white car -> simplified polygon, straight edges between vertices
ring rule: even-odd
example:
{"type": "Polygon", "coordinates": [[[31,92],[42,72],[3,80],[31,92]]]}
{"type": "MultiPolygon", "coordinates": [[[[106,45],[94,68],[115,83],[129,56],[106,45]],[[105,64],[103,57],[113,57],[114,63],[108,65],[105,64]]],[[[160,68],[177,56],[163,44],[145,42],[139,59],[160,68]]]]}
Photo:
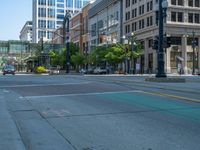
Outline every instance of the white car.
{"type": "Polygon", "coordinates": [[[107,72],[107,70],[105,69],[103,69],[99,67],[98,67],[94,69],[94,74],[106,74],[107,72]]]}

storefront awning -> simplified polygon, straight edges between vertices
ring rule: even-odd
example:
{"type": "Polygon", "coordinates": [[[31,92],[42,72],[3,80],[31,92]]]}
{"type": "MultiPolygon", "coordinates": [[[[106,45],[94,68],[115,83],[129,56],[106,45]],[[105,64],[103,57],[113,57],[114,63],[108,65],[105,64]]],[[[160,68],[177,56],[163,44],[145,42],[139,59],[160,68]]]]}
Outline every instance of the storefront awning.
{"type": "Polygon", "coordinates": [[[176,56],[176,59],[180,60],[178,61],[183,61],[184,59],[182,57],[178,56],[176,56]]]}

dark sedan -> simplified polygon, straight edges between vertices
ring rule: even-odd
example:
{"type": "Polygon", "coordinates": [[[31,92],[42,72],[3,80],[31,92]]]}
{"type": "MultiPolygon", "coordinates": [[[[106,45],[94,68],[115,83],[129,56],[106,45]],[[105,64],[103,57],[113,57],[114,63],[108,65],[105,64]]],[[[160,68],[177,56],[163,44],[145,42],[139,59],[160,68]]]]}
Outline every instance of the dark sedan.
{"type": "Polygon", "coordinates": [[[6,65],[6,67],[5,65],[3,69],[2,72],[3,70],[3,75],[10,74],[15,75],[15,70],[14,66],[10,65],[6,65]]]}

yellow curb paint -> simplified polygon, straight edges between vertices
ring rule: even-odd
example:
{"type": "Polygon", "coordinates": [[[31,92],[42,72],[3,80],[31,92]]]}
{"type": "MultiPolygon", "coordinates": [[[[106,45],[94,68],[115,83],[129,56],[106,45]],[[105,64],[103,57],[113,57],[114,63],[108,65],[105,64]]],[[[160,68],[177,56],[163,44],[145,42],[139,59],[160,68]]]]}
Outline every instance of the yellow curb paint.
{"type": "Polygon", "coordinates": [[[192,102],[200,103],[200,100],[196,99],[189,98],[175,95],[162,93],[158,93],[146,92],[142,92],[144,93],[152,95],[155,95],[164,97],[168,97],[178,99],[184,100],[192,102]]]}

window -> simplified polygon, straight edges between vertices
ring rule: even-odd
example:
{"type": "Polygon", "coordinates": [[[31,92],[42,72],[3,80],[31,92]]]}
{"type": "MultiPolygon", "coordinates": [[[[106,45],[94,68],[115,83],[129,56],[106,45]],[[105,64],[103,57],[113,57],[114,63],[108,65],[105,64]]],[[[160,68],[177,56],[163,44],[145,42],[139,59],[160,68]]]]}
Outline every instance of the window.
{"type": "Polygon", "coordinates": [[[67,7],[73,7],[73,1],[71,0],[67,0],[66,3],[67,7]]]}
{"type": "Polygon", "coordinates": [[[48,8],[48,17],[50,18],[54,18],[55,16],[55,9],[48,8]]]}
{"type": "Polygon", "coordinates": [[[153,10],[153,1],[150,1],[150,10],[153,10]]]}
{"type": "Polygon", "coordinates": [[[75,0],[75,2],[74,3],[76,4],[74,4],[75,8],[81,8],[82,6],[82,1],[80,0],[75,0]]]}
{"type": "Polygon", "coordinates": [[[147,12],[151,11],[150,10],[150,2],[147,2],[147,6],[146,4],[147,8],[147,12]]]}
{"type": "Polygon", "coordinates": [[[127,12],[126,13],[126,21],[130,19],[130,11],[129,11],[127,12]]]}
{"type": "Polygon", "coordinates": [[[171,44],[174,45],[182,45],[181,38],[182,37],[171,37],[171,44]]]}
{"type": "Polygon", "coordinates": [[[57,19],[64,20],[64,15],[59,15],[58,13],[57,18],[57,19]]]}
{"type": "Polygon", "coordinates": [[[183,0],[178,0],[178,5],[183,6],[184,5],[183,0]]]}
{"type": "Polygon", "coordinates": [[[46,20],[39,20],[38,23],[38,27],[41,28],[46,28],[46,20]]]}
{"type": "Polygon", "coordinates": [[[183,22],[183,13],[182,12],[178,12],[178,22],[183,22]]]}
{"type": "Polygon", "coordinates": [[[39,8],[38,12],[38,16],[41,17],[46,17],[46,8],[39,8]]]}
{"type": "Polygon", "coordinates": [[[132,10],[132,18],[133,18],[137,17],[137,9],[136,8],[132,10]]]}
{"type": "Polygon", "coordinates": [[[48,21],[48,29],[54,29],[55,27],[55,22],[53,21],[48,21]]]}
{"type": "Polygon", "coordinates": [[[92,36],[96,36],[96,23],[92,25],[91,28],[92,29],[91,34],[92,36]]]}
{"type": "Polygon", "coordinates": [[[188,0],[188,6],[193,7],[193,0],[188,0]]]}
{"type": "Polygon", "coordinates": [[[171,0],[171,4],[174,5],[176,5],[176,0],[171,0]]]}
{"type": "Polygon", "coordinates": [[[188,13],[188,21],[189,23],[193,23],[193,13],[188,13]]]}
{"type": "Polygon", "coordinates": [[[40,5],[46,5],[46,0],[39,0],[38,3],[40,5]]]}
{"type": "Polygon", "coordinates": [[[132,0],[132,5],[136,4],[137,2],[137,0],[132,0]]]}
{"type": "Polygon", "coordinates": [[[57,13],[64,13],[64,9],[57,9],[57,13]]]}
{"type": "Polygon", "coordinates": [[[200,23],[200,18],[199,20],[200,15],[199,14],[195,14],[195,23],[200,23]]]}
{"type": "Polygon", "coordinates": [[[129,7],[130,7],[130,0],[126,0],[126,8],[129,7]]]}
{"type": "Polygon", "coordinates": [[[150,16],[150,26],[154,25],[153,24],[153,16],[150,16]]]}
{"type": "Polygon", "coordinates": [[[153,45],[153,39],[150,39],[148,42],[148,46],[150,49],[153,45]]]}
{"type": "Polygon", "coordinates": [[[64,8],[64,4],[59,4],[58,2],[57,7],[64,8]]]}
{"type": "Polygon", "coordinates": [[[144,28],[145,27],[144,20],[143,18],[142,20],[142,28],[144,28]]]}
{"type": "Polygon", "coordinates": [[[176,12],[171,12],[171,21],[176,22],[176,12]]]}
{"type": "Polygon", "coordinates": [[[144,14],[144,5],[142,5],[142,14],[144,14]]]}
{"type": "Polygon", "coordinates": [[[147,17],[147,27],[150,26],[150,19],[151,18],[147,17]]]}
{"type": "Polygon", "coordinates": [[[132,31],[136,31],[137,29],[137,23],[135,22],[133,23],[132,24],[132,31]]]}
{"type": "Polygon", "coordinates": [[[126,25],[125,28],[125,33],[130,33],[130,25],[126,25]]]}
{"type": "Polygon", "coordinates": [[[48,0],[48,6],[54,6],[55,4],[55,0],[48,0]]]}
{"type": "Polygon", "coordinates": [[[195,7],[200,7],[200,1],[199,0],[195,0],[195,7]]]}
{"type": "Polygon", "coordinates": [[[46,37],[46,31],[38,31],[38,37],[39,39],[43,37],[46,37]]]}

